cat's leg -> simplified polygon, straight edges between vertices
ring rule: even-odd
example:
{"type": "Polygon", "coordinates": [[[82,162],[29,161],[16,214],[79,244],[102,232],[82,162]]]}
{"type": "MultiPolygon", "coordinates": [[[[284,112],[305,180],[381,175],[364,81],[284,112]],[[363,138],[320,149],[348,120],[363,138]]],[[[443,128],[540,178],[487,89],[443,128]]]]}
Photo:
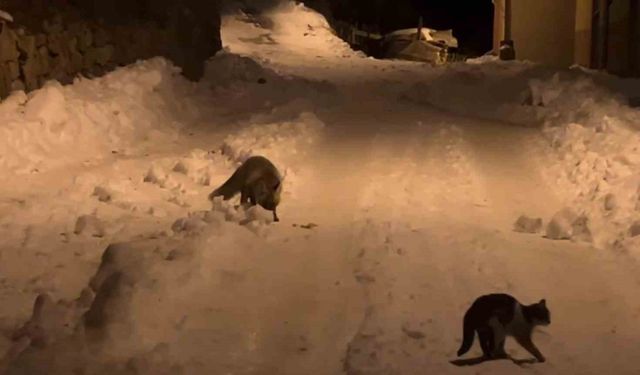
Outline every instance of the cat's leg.
{"type": "Polygon", "coordinates": [[[489,321],[489,326],[491,329],[491,333],[490,350],[491,358],[504,358],[501,352],[503,347],[506,336],[506,331],[504,326],[500,320],[496,318],[494,318],[489,321]]]}
{"type": "Polygon", "coordinates": [[[482,327],[477,330],[479,340],[482,351],[485,358],[491,358],[491,341],[493,340],[492,336],[492,331],[490,327],[482,327]]]}
{"type": "Polygon", "coordinates": [[[525,349],[531,354],[540,362],[545,362],[545,358],[535,345],[532,342],[530,337],[520,336],[516,336],[516,341],[525,349]]]}
{"type": "Polygon", "coordinates": [[[509,358],[505,350],[506,332],[503,326],[498,328],[494,330],[494,340],[494,346],[492,354],[494,358],[498,358],[502,359],[505,358],[509,358]]]}

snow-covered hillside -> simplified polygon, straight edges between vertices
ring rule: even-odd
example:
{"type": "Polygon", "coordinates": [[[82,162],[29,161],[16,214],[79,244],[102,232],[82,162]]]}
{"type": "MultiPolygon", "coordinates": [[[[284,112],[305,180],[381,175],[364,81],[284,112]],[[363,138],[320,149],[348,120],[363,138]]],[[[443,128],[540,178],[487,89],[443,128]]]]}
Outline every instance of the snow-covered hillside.
{"type": "MultiPolygon", "coordinates": [[[[575,69],[560,72],[523,62],[506,63],[486,58],[439,68],[413,62],[373,60],[353,51],[332,33],[325,18],[300,4],[287,2],[262,14],[231,12],[223,18],[223,51],[211,59],[201,82],[189,83],[163,58],[143,61],[95,80],[81,79],[66,87],[53,83],[30,94],[16,93],[0,104],[0,172],[6,177],[0,188],[0,374],[416,374],[521,374],[636,374],[638,366],[631,359],[640,353],[639,196],[637,111],[625,104],[625,97],[638,83],[575,69]],[[534,333],[534,341],[547,358],[546,363],[495,361],[469,366],[451,363],[460,344],[464,311],[479,294],[509,292],[526,304],[547,298],[552,325],[534,333]],[[243,210],[235,200],[208,202],[207,195],[250,155],[269,157],[285,176],[278,224],[261,206],[243,210]]],[[[509,340],[507,350],[516,359],[529,359],[529,354],[509,340]]],[[[470,357],[481,352],[476,342],[470,357]]]]}

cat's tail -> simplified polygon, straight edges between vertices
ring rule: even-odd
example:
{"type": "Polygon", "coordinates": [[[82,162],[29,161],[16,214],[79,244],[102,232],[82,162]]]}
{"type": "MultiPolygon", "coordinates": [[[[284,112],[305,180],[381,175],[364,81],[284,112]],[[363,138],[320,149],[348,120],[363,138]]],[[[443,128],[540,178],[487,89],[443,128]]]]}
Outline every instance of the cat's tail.
{"type": "Polygon", "coordinates": [[[464,316],[463,323],[463,340],[461,346],[457,352],[457,356],[461,356],[469,351],[473,343],[475,335],[475,329],[470,315],[468,311],[464,316]]]}

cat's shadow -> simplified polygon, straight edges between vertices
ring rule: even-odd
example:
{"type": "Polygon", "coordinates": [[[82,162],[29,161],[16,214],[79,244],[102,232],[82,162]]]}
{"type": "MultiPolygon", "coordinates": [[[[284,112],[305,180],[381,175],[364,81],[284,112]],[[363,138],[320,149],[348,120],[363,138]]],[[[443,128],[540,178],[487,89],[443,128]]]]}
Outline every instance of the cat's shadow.
{"type": "Polygon", "coordinates": [[[479,357],[472,358],[466,359],[461,359],[451,360],[450,363],[457,366],[461,367],[466,366],[473,366],[478,365],[485,362],[501,360],[509,360],[515,364],[519,366],[525,366],[523,365],[533,364],[538,361],[534,359],[516,359],[511,357],[501,358],[487,358],[483,356],[479,357]]]}

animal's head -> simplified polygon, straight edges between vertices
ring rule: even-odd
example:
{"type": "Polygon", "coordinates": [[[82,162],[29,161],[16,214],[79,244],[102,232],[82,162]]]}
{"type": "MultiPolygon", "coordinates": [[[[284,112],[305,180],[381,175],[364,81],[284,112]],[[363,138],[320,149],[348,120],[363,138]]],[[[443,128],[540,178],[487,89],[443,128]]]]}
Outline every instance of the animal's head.
{"type": "Polygon", "coordinates": [[[280,198],[282,187],[282,181],[279,179],[267,179],[261,183],[256,196],[257,203],[265,209],[273,211],[277,207],[280,202],[280,198]]]}
{"type": "Polygon", "coordinates": [[[547,300],[543,299],[536,303],[531,306],[532,317],[535,324],[538,325],[546,326],[550,324],[550,312],[546,305],[546,301],[547,300]]]}

